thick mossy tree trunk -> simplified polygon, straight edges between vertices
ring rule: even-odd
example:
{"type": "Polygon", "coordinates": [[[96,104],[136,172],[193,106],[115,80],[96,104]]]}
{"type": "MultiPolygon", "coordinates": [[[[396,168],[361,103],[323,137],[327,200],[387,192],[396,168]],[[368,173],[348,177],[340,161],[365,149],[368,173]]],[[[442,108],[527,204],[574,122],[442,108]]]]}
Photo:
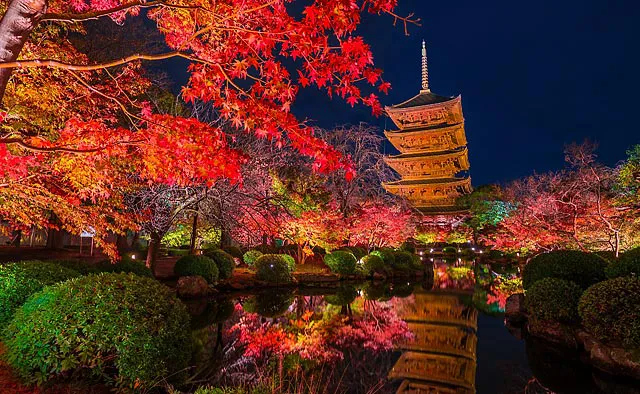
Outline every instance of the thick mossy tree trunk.
{"type": "MultiPolygon", "coordinates": [[[[4,63],[16,61],[31,33],[47,9],[48,4],[47,0],[11,0],[7,9],[0,22],[0,62],[4,63]]],[[[13,69],[0,69],[0,102],[2,102],[7,85],[13,69]]]]}
{"type": "Polygon", "coordinates": [[[150,235],[150,240],[148,246],[147,256],[146,261],[146,266],[151,269],[153,274],[155,275],[155,270],[158,256],[161,242],[161,236],[156,232],[152,232],[150,235]]]}

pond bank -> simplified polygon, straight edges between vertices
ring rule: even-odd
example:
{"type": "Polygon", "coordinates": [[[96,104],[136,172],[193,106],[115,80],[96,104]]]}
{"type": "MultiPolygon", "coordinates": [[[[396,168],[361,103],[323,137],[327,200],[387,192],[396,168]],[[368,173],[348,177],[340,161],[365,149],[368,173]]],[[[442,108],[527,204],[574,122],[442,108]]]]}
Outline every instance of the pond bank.
{"type": "Polygon", "coordinates": [[[535,321],[531,319],[524,306],[524,294],[514,294],[508,298],[505,311],[505,323],[513,330],[521,330],[526,334],[554,345],[558,345],[570,350],[578,351],[580,360],[605,373],[615,376],[621,376],[640,381],[640,350],[629,351],[625,348],[603,343],[598,340],[579,325],[570,325],[552,321],[535,321]]]}

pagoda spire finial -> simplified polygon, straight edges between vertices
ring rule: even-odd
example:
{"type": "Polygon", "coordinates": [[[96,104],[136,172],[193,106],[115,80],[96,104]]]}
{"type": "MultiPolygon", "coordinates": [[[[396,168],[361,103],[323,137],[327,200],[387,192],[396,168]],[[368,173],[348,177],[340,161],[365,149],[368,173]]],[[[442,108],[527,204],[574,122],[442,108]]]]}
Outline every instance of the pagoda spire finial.
{"type": "Polygon", "coordinates": [[[422,42],[422,82],[421,87],[422,85],[422,91],[430,91],[429,87],[428,70],[427,55],[426,48],[426,44],[424,40],[422,42]]]}

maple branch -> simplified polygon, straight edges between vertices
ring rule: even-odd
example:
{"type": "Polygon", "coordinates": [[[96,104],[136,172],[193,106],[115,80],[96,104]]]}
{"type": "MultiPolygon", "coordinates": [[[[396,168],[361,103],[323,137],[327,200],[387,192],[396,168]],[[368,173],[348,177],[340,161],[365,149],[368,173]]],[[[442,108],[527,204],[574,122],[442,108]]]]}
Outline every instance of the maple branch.
{"type": "Polygon", "coordinates": [[[413,19],[411,18],[415,15],[412,13],[410,14],[405,17],[400,16],[389,10],[384,12],[388,13],[387,14],[391,15],[394,19],[393,25],[396,26],[397,22],[400,21],[403,23],[404,27],[404,31],[406,36],[409,36],[408,29],[408,24],[413,24],[417,26],[421,26],[420,22],[420,18],[413,19]]]}
{"type": "Polygon", "coordinates": [[[8,145],[15,144],[20,146],[26,149],[31,151],[42,152],[55,152],[78,153],[83,154],[90,153],[94,153],[105,149],[105,147],[94,148],[88,149],[80,149],[60,147],[41,147],[33,145],[26,143],[23,139],[19,138],[9,138],[5,139],[0,139],[0,144],[4,144],[8,145]]]}
{"type": "Polygon", "coordinates": [[[188,6],[175,4],[171,4],[163,0],[148,1],[139,0],[129,3],[120,5],[116,7],[105,10],[95,11],[78,14],[69,13],[63,14],[45,13],[39,22],[56,22],[75,23],[98,19],[115,13],[124,11],[136,7],[143,8],[166,7],[180,9],[204,9],[200,6],[188,6]]]}
{"type": "Polygon", "coordinates": [[[121,59],[108,62],[90,65],[82,65],[63,62],[51,59],[34,59],[6,62],[0,62],[0,70],[4,69],[21,68],[50,67],[76,71],[93,71],[120,66],[139,60],[154,61],[164,60],[172,58],[179,57],[196,62],[203,63],[207,62],[194,56],[181,52],[175,51],[161,54],[134,54],[121,59]]]}

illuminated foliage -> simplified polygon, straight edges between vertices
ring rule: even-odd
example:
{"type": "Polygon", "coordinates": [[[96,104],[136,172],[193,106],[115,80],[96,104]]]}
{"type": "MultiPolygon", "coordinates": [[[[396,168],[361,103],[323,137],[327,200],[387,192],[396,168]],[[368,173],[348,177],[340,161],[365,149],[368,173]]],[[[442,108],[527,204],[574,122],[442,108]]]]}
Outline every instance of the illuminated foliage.
{"type": "Polygon", "coordinates": [[[289,145],[311,159],[315,173],[342,169],[347,179],[354,177],[350,160],[315,135],[312,128],[289,112],[301,87],[314,86],[353,105],[362,103],[378,115],[383,111],[375,92],[387,92],[390,86],[374,66],[370,48],[356,32],[364,13],[387,14],[406,25],[414,21],[394,15],[395,0],[313,1],[305,6],[302,13],[294,15],[285,0],[264,1],[257,0],[145,2],[122,0],[42,0],[13,0],[0,3],[0,10],[9,18],[20,18],[20,23],[6,19],[0,49],[0,94],[3,105],[0,118],[0,217],[16,228],[52,226],[51,211],[64,229],[76,234],[90,226],[95,227],[97,239],[113,257],[116,249],[103,243],[108,232],[120,233],[136,226],[134,218],[126,212],[122,197],[132,185],[132,173],[144,184],[155,182],[181,186],[197,184],[211,185],[223,177],[233,184],[241,181],[241,167],[247,156],[231,147],[221,123],[266,139],[278,148],[289,145]],[[146,16],[153,21],[170,52],[118,54],[116,59],[104,59],[104,52],[94,59],[74,45],[85,34],[87,21],[109,18],[118,24],[146,16]],[[189,60],[189,80],[181,94],[190,104],[204,102],[212,106],[223,122],[205,123],[197,119],[161,114],[143,96],[154,82],[142,73],[142,62],[181,58],[189,60]]]}

